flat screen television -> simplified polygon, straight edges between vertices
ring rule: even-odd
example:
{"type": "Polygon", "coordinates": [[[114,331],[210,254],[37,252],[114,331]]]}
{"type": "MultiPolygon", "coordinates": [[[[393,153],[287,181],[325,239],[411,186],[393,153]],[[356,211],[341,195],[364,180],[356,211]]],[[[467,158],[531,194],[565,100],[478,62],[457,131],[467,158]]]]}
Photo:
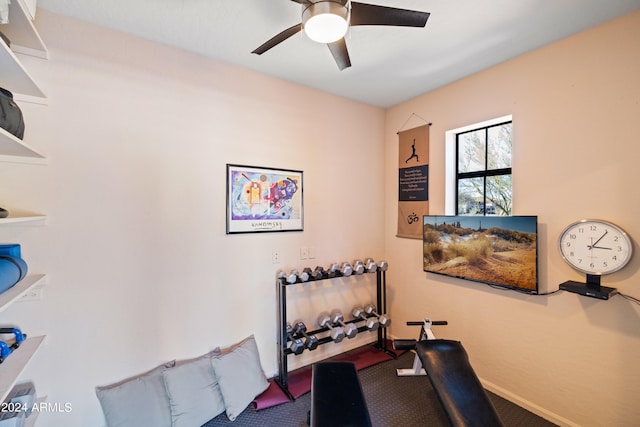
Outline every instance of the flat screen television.
{"type": "Polygon", "coordinates": [[[424,271],[437,274],[478,282],[531,294],[538,294],[537,251],[537,216],[441,216],[425,215],[423,219],[423,257],[424,271]]]}

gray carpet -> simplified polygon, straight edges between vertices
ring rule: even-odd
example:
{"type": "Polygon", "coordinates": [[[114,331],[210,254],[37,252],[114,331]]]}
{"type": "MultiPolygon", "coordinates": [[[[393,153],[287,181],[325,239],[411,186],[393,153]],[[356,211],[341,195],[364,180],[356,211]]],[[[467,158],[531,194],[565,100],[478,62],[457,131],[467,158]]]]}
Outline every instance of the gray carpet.
{"type": "MultiPolygon", "coordinates": [[[[396,377],[396,368],[411,368],[413,361],[414,353],[406,353],[396,359],[367,368],[359,372],[359,376],[374,427],[410,427],[417,426],[450,427],[449,422],[427,378],[423,377],[396,377]]],[[[310,392],[295,401],[259,411],[249,408],[242,413],[233,423],[223,414],[208,422],[203,427],[235,426],[240,427],[307,427],[307,415],[310,408],[310,392]]],[[[506,427],[550,427],[556,425],[496,395],[488,393],[501,419],[506,427]]]]}

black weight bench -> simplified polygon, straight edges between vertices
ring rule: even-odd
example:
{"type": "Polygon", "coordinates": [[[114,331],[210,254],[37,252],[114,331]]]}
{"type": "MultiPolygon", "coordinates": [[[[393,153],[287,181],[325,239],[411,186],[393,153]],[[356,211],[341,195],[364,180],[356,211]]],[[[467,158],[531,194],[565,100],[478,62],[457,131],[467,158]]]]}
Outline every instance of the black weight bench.
{"type": "Polygon", "coordinates": [[[415,350],[430,381],[453,426],[458,427],[499,427],[504,426],[485,390],[470,364],[467,353],[459,341],[439,339],[419,340],[415,345],[415,350]]]}
{"type": "Polygon", "coordinates": [[[310,427],[372,427],[369,414],[355,366],[352,362],[321,362],[313,365],[312,370],[311,404],[310,419],[310,427]]]}

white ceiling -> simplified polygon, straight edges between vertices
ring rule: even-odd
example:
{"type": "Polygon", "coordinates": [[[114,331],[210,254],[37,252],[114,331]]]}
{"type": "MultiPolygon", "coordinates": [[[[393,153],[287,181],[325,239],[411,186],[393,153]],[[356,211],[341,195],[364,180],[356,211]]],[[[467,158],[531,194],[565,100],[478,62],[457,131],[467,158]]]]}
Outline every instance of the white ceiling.
{"type": "Polygon", "coordinates": [[[302,34],[296,35],[260,56],[250,52],[281,31],[301,21],[301,5],[288,0],[38,0],[38,7],[204,55],[229,63],[376,106],[389,107],[529,51],[640,8],[640,0],[366,0],[359,2],[431,12],[426,28],[414,28],[381,26],[355,27],[345,36],[353,66],[340,72],[327,47],[312,41],[302,34]]]}

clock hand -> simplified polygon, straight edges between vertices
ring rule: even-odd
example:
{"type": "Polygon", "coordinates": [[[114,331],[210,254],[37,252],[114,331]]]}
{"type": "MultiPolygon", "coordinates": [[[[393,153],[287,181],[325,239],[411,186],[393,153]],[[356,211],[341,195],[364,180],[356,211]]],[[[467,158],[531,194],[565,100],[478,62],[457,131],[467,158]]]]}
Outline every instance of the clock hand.
{"type": "Polygon", "coordinates": [[[612,248],[602,247],[593,245],[593,246],[590,247],[590,249],[601,249],[612,250],[612,248]]]}
{"type": "Polygon", "coordinates": [[[599,238],[591,245],[588,245],[589,250],[595,247],[598,243],[598,242],[604,238],[608,232],[608,230],[606,230],[604,234],[599,238]]]}

